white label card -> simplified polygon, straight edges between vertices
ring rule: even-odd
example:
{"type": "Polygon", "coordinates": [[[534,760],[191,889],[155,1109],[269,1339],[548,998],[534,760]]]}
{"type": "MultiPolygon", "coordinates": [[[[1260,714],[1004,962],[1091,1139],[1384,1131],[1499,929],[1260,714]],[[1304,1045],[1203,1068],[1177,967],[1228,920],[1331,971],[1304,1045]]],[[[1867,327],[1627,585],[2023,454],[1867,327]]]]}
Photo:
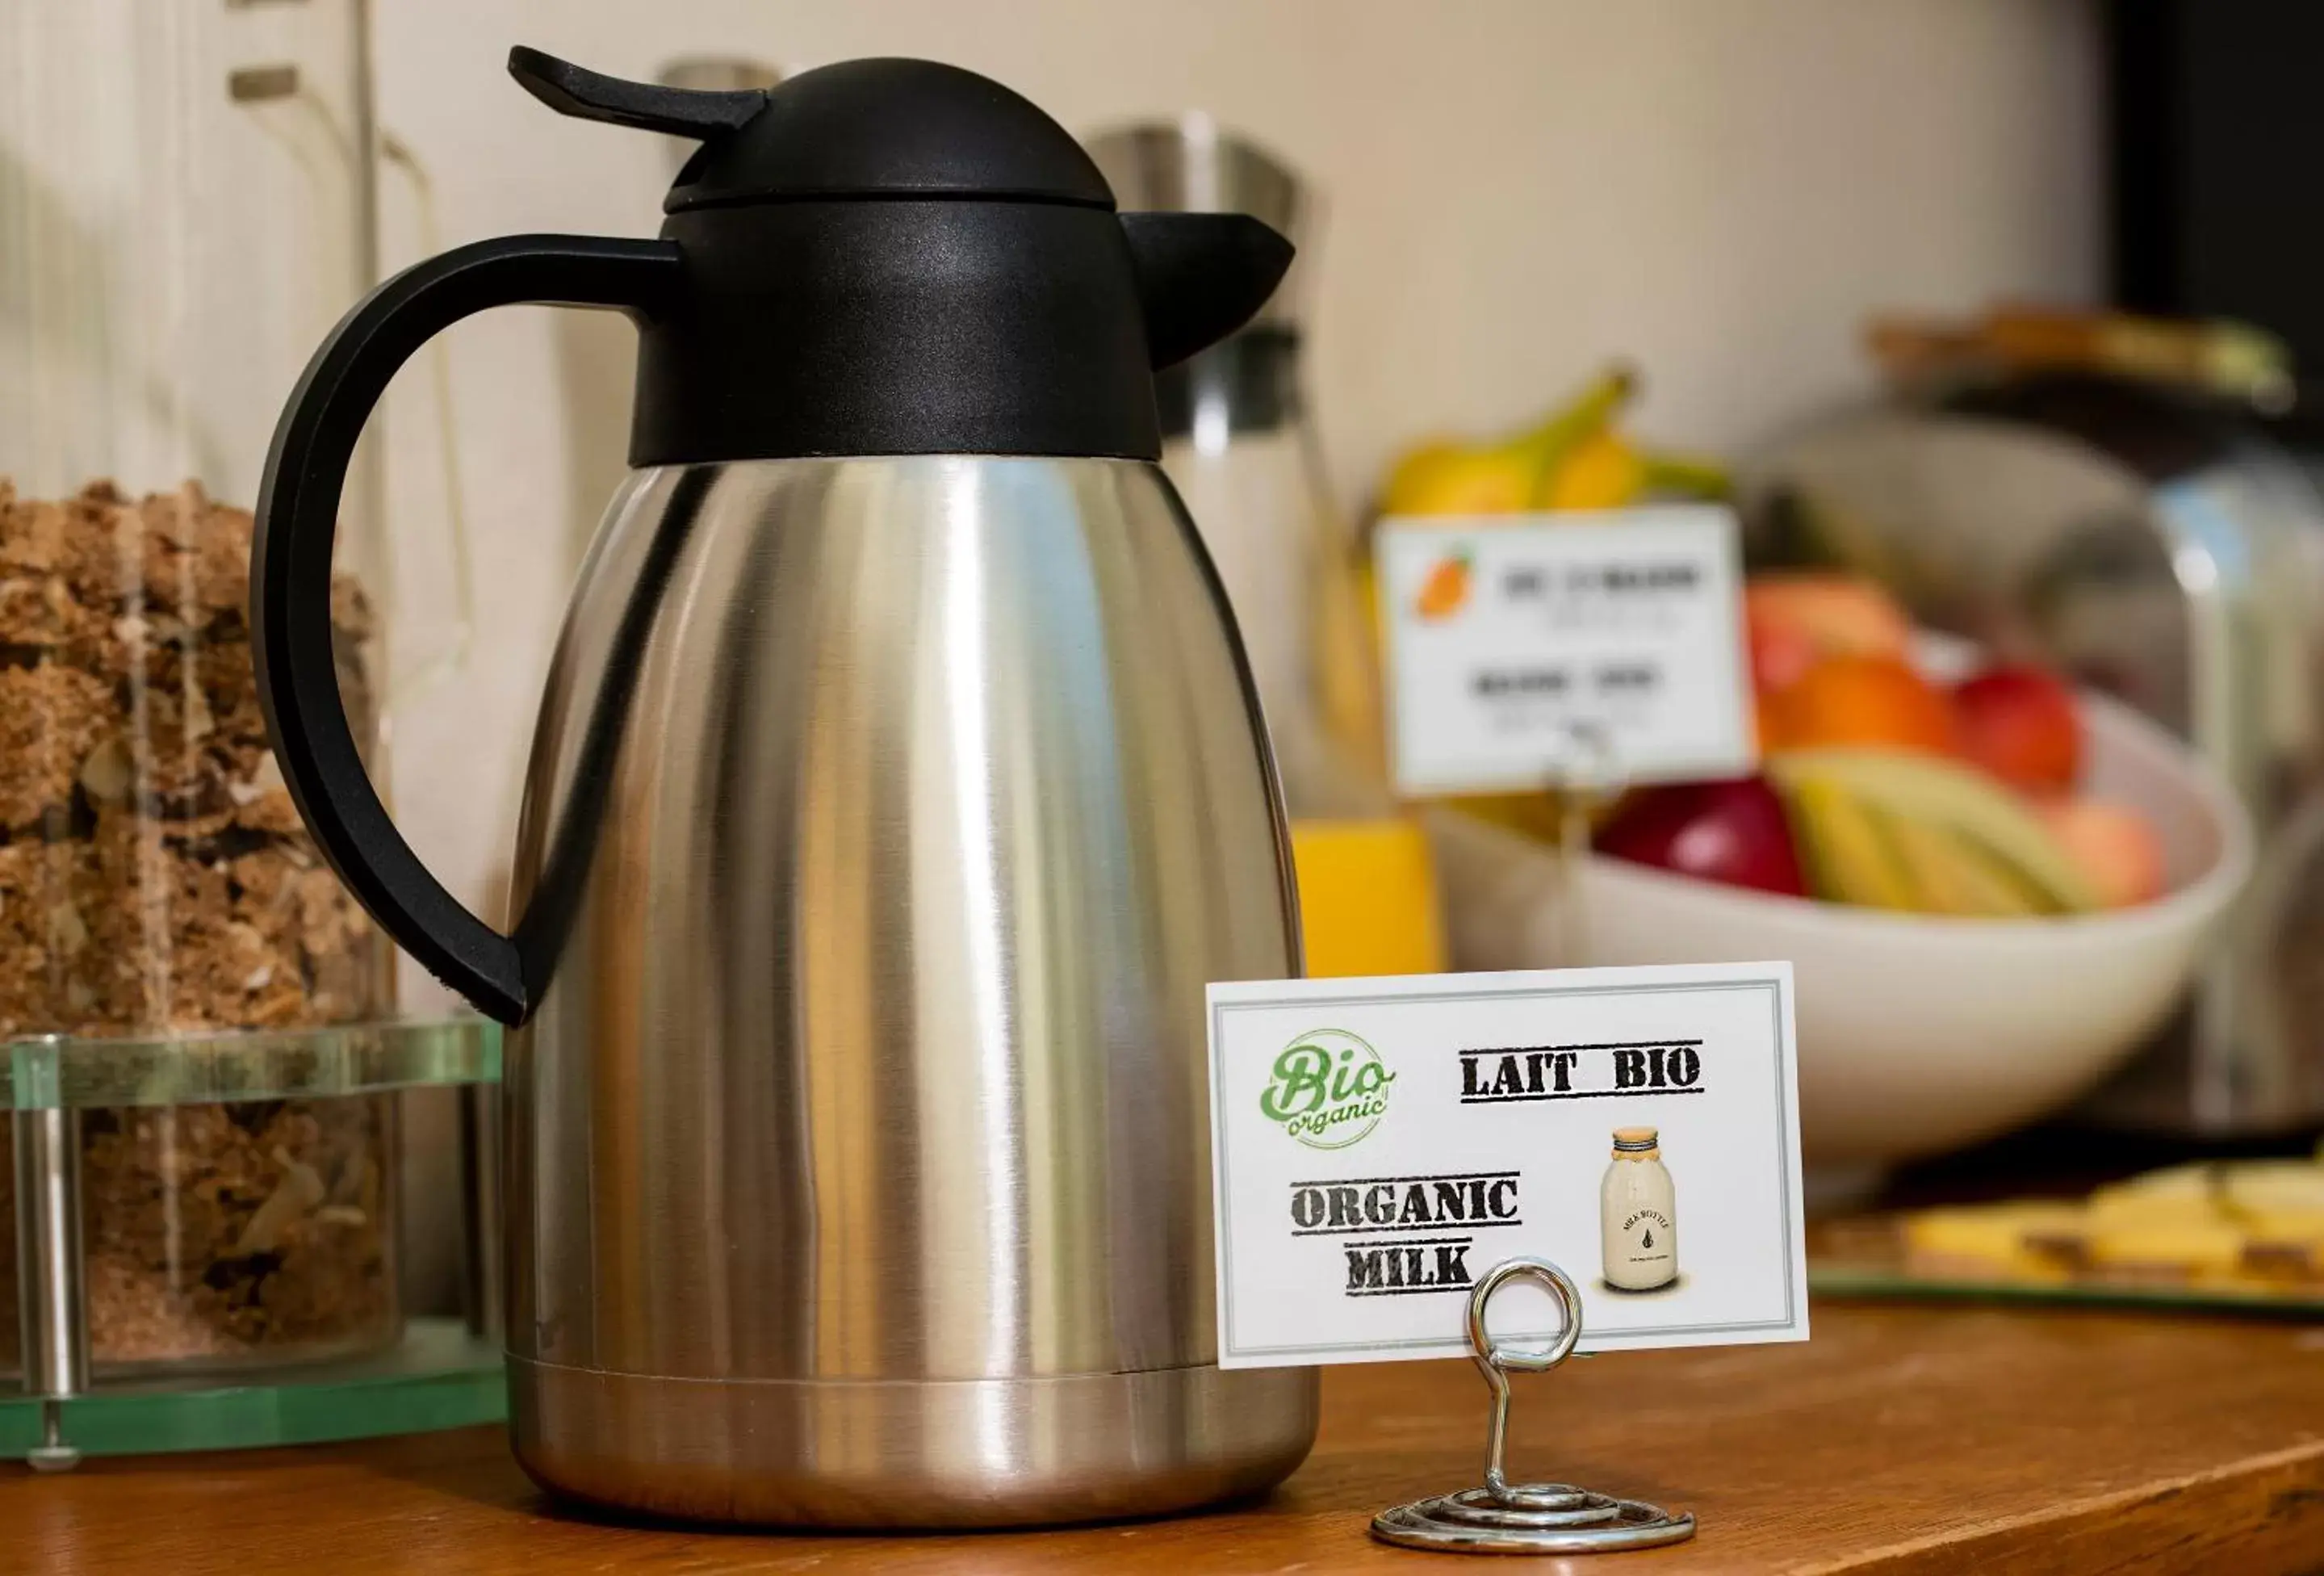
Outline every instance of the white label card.
{"type": "MultiPolygon", "coordinates": [[[[1808,1333],[1790,964],[1775,963],[1210,984],[1208,991],[1221,1367],[1262,1367],[1465,1355],[1468,1292],[1499,1262],[1523,1254],[1556,1262],[1582,1290],[1582,1350],[1804,1340],[1808,1333]]],[[[1496,1296],[1490,1315],[1495,1340],[1543,1344],[1557,1332],[1555,1303],[1530,1282],[1496,1296]]]]}
{"type": "Polygon", "coordinates": [[[1375,548],[1384,598],[1396,779],[1409,795],[1537,789],[1563,771],[1610,770],[1630,783],[1748,775],[1755,763],[1736,519],[1724,506],[1680,505],[1464,521],[1383,520],[1375,548]]]}

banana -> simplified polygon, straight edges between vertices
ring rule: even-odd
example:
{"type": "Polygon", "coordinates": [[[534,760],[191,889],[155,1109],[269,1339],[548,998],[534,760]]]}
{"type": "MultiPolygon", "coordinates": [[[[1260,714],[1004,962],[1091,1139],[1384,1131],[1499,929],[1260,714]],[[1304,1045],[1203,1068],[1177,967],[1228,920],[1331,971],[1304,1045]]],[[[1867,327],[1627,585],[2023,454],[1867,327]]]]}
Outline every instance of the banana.
{"type": "Polygon", "coordinates": [[[1439,441],[1414,450],[1399,462],[1382,493],[1381,514],[1405,517],[1439,515],[1471,516],[1520,512],[1528,506],[1538,481],[1539,459],[1521,443],[1482,448],[1439,441]]]}
{"type": "Polygon", "coordinates": [[[1443,438],[1409,450],[1396,465],[1379,495],[1379,513],[1402,517],[1493,515],[1535,510],[1590,511],[1618,509],[1649,496],[1716,501],[1731,495],[1731,478],[1722,464],[1704,456],[1644,450],[1616,431],[1613,423],[1640,387],[1634,367],[1619,362],[1609,365],[1535,428],[1497,443],[1476,445],[1443,438]]]}
{"type": "Polygon", "coordinates": [[[1535,501],[1537,507],[1553,511],[1611,510],[1635,502],[1644,489],[1646,466],[1642,455],[1619,434],[1608,426],[1584,438],[1546,473],[1535,501]]]}
{"type": "Polygon", "coordinates": [[[1927,912],[2005,914],[2085,912],[2101,906],[2094,887],[2032,810],[2013,793],[1972,769],[1933,756],[1867,750],[1828,749],[1777,753],[1766,761],[1770,778],[1794,806],[1802,840],[1811,847],[1836,843],[1846,866],[1840,882],[1863,895],[1833,894],[1840,899],[1927,912]]]}
{"type": "Polygon", "coordinates": [[[1496,445],[1472,446],[1449,441],[1431,442],[1410,452],[1396,465],[1380,494],[1380,512],[1384,516],[1468,515],[1517,512],[1536,507],[1548,480],[1580,444],[1606,429],[1637,389],[1637,375],[1628,364],[1618,364],[1606,369],[1536,428],[1496,445]]]}
{"type": "Polygon", "coordinates": [[[1525,439],[1536,455],[1536,485],[1528,505],[1536,508],[1575,510],[1616,508],[1634,501],[1641,488],[1642,468],[1637,451],[1613,429],[1614,420],[1636,395],[1640,383],[1634,367],[1619,362],[1610,364],[1525,439]]]}
{"type": "Polygon", "coordinates": [[[1728,500],[1734,493],[1731,475],[1723,465],[1710,457],[1640,448],[1609,424],[1584,438],[1545,474],[1535,506],[1552,511],[1618,509],[1648,499],[1684,502],[1728,500]]]}
{"type": "Polygon", "coordinates": [[[1810,775],[1777,784],[1783,788],[1812,893],[1825,901],[1910,912],[1917,907],[1917,896],[1900,862],[1861,803],[1842,787],[1829,779],[1810,775]]]}
{"type": "Polygon", "coordinates": [[[1916,892],[1915,908],[1923,912],[1969,917],[2024,917],[2043,913],[2040,902],[2023,882],[2014,880],[2006,867],[1983,853],[1978,845],[1929,823],[1868,809],[1916,892]]]}

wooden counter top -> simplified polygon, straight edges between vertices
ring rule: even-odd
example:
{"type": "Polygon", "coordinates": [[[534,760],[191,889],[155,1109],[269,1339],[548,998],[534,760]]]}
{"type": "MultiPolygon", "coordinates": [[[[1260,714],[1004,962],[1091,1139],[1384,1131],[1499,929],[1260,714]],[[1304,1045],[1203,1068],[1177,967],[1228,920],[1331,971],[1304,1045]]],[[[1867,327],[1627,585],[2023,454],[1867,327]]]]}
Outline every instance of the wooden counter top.
{"type": "Polygon", "coordinates": [[[1702,1531],[1675,1549],[1584,1560],[1463,1563],[1458,1557],[1388,1550],[1365,1536],[1369,1516],[1391,1502],[1474,1483],[1480,1474],[1485,1387],[1466,1363],[1411,1363],[1328,1371],[1322,1441],[1309,1462],[1269,1501],[1222,1514],[1045,1534],[890,1539],[754,1535],[606,1525],[553,1514],[489,1428],[338,1447],[89,1463],[60,1478],[0,1468],[0,1571],[254,1573],[684,1571],[939,1572],[1586,1570],[1661,1573],[2234,1571],[2240,1576],[2324,1569],[2324,1331],[2289,1324],[2089,1313],[1819,1305],[1809,1345],[1612,1355],[1517,1383],[1511,1469],[1695,1511],[1702,1531]]]}

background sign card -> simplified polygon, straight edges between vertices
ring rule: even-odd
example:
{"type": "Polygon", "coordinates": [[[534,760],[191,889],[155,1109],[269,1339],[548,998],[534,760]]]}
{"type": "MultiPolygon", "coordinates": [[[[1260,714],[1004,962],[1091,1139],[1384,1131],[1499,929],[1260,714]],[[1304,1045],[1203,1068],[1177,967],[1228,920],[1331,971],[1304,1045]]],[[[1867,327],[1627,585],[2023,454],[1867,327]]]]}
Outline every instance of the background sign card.
{"type": "Polygon", "coordinates": [[[1385,605],[1395,776],[1410,795],[1538,788],[1563,770],[1600,770],[1578,747],[1577,728],[1594,730],[1610,749],[1609,764],[1629,782],[1744,776],[1755,765],[1735,517],[1724,507],[1684,505],[1475,522],[1383,521],[1376,547],[1385,605]]]}
{"type": "MultiPolygon", "coordinates": [[[[1775,963],[1211,984],[1208,991],[1221,1366],[1234,1368],[1464,1355],[1468,1290],[1503,1258],[1528,1253],[1559,1263],[1583,1290],[1582,1350],[1805,1339],[1807,1331],[1790,965],[1775,963]]],[[[1546,1341],[1557,1329],[1554,1304],[1531,1286],[1514,1286],[1492,1304],[1496,1338],[1546,1341]]]]}

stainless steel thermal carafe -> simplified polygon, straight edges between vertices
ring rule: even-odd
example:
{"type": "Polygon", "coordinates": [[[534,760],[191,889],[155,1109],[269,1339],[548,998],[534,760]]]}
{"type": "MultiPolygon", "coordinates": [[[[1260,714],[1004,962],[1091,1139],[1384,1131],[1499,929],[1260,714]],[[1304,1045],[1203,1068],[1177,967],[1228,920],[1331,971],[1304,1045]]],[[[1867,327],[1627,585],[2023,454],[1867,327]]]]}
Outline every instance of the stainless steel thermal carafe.
{"type": "Polygon", "coordinates": [[[526,1470],[559,1494],[664,1516],[838,1526],[1013,1525],[1154,1513],[1263,1489],[1305,1457],[1316,1423],[1314,1371],[1216,1369],[1203,985],[1299,972],[1287,840],[1253,687],[1217,577],[1161,471],[1149,369],[1224,334],[1267,297],[1289,248],[1237,216],[1117,216],[1095,169],[1040,111],[981,77],[918,61],[853,62],[742,93],[692,93],[622,83],[520,51],[519,79],[566,112],[700,138],[655,242],[521,236],[451,253],[387,283],[335,331],[282,419],[262,502],[254,615],[271,725],[300,806],[346,882],[419,960],[508,1023],[508,1313],[513,1435],[526,1470]],[[393,366],[444,323],[512,300],[616,306],[641,327],[632,471],[584,565],[540,711],[515,862],[516,930],[502,936],[450,899],[395,833],[351,749],[331,674],[327,593],[332,518],[349,447],[393,366]]]}

